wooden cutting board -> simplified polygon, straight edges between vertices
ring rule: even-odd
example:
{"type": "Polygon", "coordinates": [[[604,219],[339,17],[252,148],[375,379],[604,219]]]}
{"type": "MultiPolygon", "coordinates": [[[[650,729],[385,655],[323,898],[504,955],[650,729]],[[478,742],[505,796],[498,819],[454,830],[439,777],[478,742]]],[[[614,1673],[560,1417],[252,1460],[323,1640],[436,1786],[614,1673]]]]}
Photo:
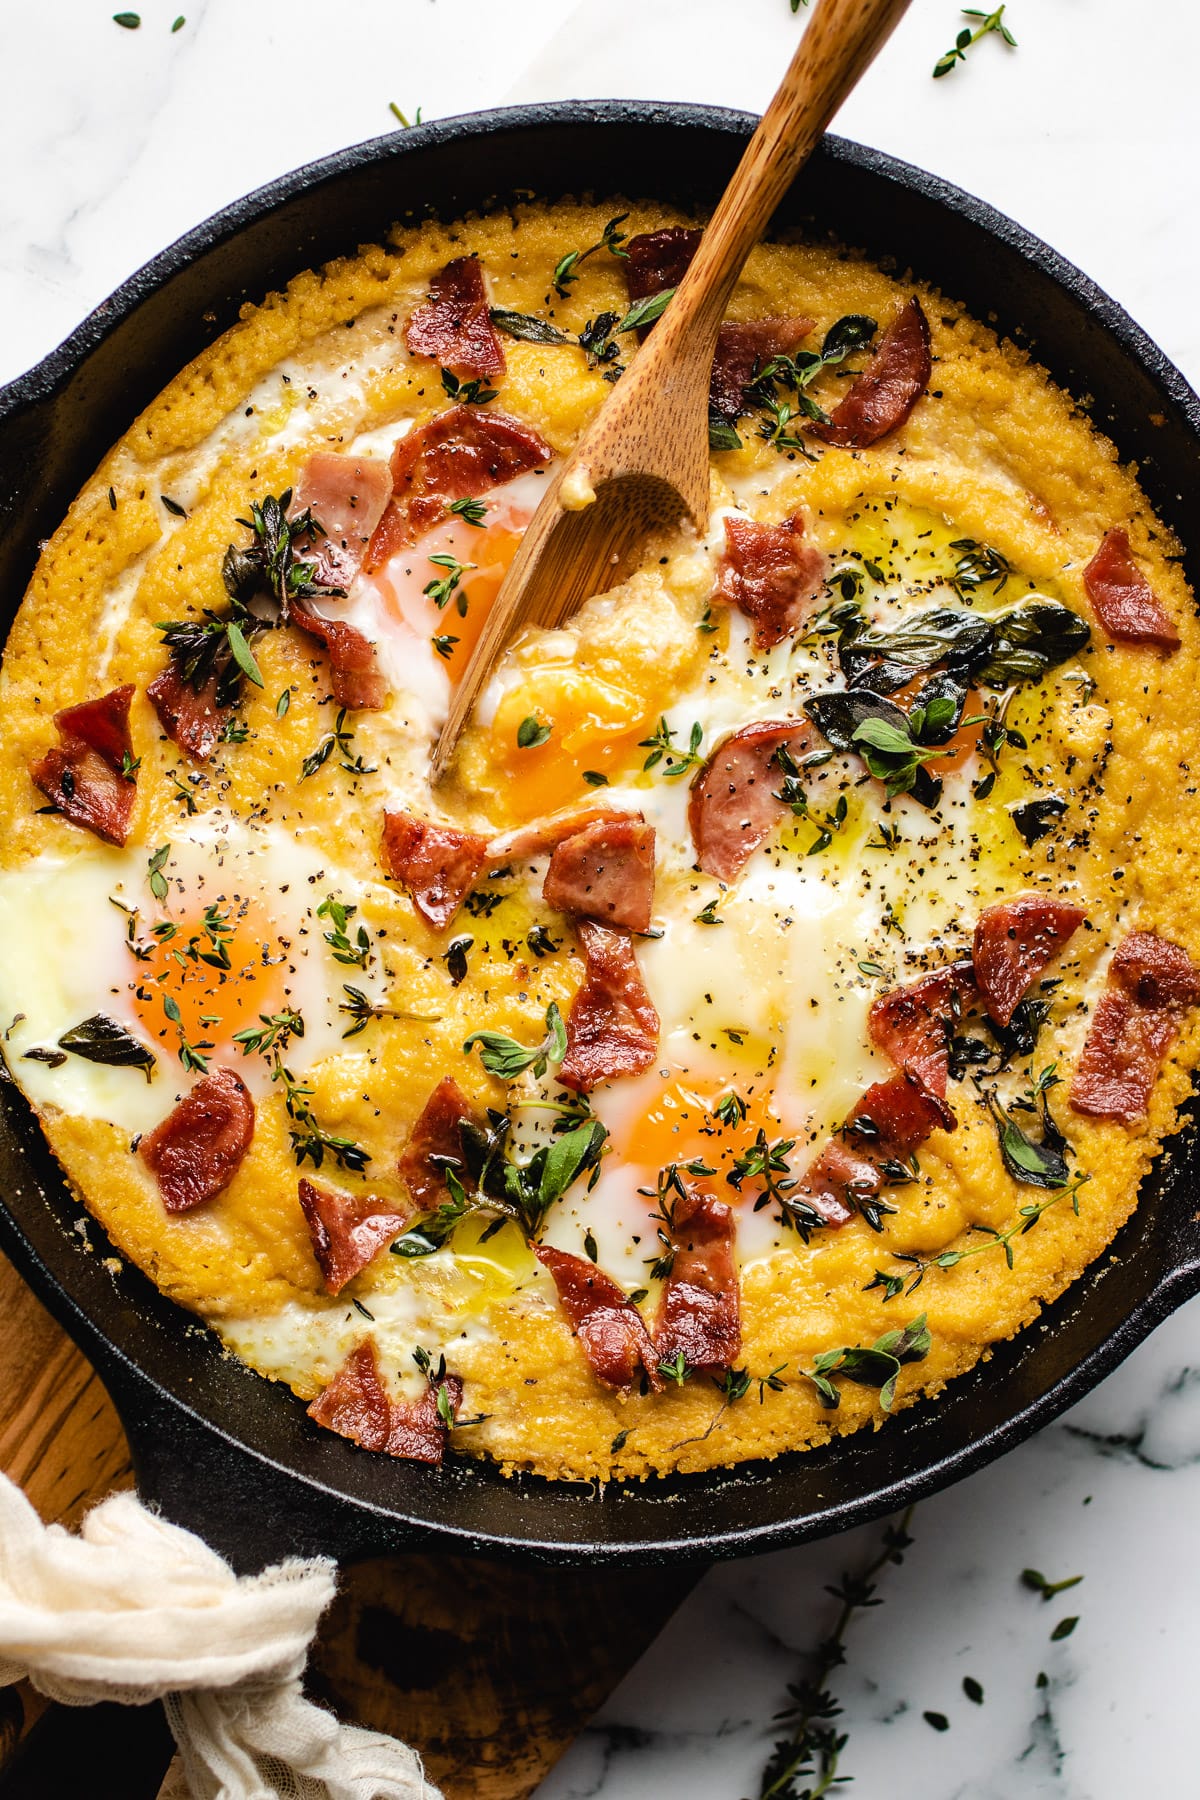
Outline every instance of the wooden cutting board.
{"type": "MultiPolygon", "coordinates": [[[[360,1564],[346,1570],[310,1661],[309,1691],[343,1717],[393,1733],[417,1747],[448,1800],[521,1800],[528,1796],[696,1582],[696,1571],[532,1570],[471,1558],[409,1555],[360,1564]]],[[[5,1260],[0,1256],[0,1468],[23,1487],[44,1518],[73,1526],[96,1499],[133,1481],[126,1442],[115,1411],[95,1372],[5,1260]]],[[[76,1792],[81,1755],[89,1760],[88,1800],[152,1800],[172,1750],[160,1707],[71,1709],[48,1705],[23,1684],[0,1694],[0,1800],[47,1800],[51,1794],[76,1792]]]]}

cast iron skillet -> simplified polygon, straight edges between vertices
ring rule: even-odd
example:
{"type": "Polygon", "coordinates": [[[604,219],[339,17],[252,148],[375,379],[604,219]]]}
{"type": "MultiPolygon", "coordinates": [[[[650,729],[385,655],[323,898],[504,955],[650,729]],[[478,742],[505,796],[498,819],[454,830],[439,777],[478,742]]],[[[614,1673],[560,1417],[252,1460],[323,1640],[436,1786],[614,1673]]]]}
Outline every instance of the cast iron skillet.
{"type": "MultiPolygon", "coordinates": [[[[1200,1286],[1200,1148],[1188,1129],[1146,1181],[1137,1212],[1100,1263],[1027,1331],[941,1397],[821,1450],[722,1472],[607,1488],[502,1478],[492,1467],[453,1460],[440,1472],[365,1454],[309,1424],[299,1401],[222,1354],[216,1340],[130,1268],[114,1280],[100,1259],[108,1247],[92,1222],[88,1255],[72,1227],[81,1217],[20,1093],[9,1079],[0,1085],[0,1244],[101,1372],[130,1435],[141,1492],[247,1570],[287,1552],[328,1551],[340,1557],[413,1547],[476,1549],[549,1561],[653,1561],[735,1555],[824,1535],[900,1507],[985,1465],[1084,1394],[1200,1286]]],[[[6,633],[44,539],[110,445],[166,382],[253,301],[300,271],[383,236],[392,220],[430,210],[447,217],[534,189],[544,197],[591,191],[712,204],[755,122],[747,115],[705,108],[604,102],[517,108],[431,124],[333,155],[242,199],[165,251],[94,312],[59,350],[0,394],[0,624],[6,633]]],[[[938,285],[1032,350],[1139,468],[1150,502],[1186,543],[1200,512],[1200,402],[1177,371],[1127,316],[1076,269],[992,209],[922,172],[839,139],[828,138],[783,206],[777,222],[834,234],[938,285]]],[[[1200,589],[1200,562],[1189,556],[1188,576],[1200,589]]]]}

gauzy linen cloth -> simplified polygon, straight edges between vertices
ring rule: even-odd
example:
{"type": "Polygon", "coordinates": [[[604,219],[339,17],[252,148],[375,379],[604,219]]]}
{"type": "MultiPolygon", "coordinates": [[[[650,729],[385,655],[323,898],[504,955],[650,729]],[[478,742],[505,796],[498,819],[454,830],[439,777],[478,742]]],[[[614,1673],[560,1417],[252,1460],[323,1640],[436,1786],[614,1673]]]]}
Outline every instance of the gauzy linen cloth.
{"type": "Polygon", "coordinates": [[[161,1697],[179,1748],[159,1800],[441,1800],[413,1751],[388,1736],[345,1724],[303,1697],[300,1678],[318,1619],[334,1595],[335,1565],[327,1559],[289,1560],[251,1577],[239,1577],[200,1538],[152,1513],[131,1492],[110,1496],[88,1512],[77,1535],[42,1521],[18,1487],[0,1474],[0,1687],[26,1677],[42,1694],[68,1705],[110,1701],[137,1704],[161,1697]]]}

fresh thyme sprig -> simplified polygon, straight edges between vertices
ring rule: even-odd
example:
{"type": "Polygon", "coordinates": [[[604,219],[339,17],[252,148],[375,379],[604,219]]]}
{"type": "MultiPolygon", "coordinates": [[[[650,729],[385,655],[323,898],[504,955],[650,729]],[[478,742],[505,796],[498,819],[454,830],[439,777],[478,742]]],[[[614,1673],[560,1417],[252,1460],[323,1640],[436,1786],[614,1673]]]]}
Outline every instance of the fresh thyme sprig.
{"type": "Polygon", "coordinates": [[[483,1067],[489,1074],[509,1083],[528,1071],[537,1079],[545,1074],[550,1063],[561,1063],[567,1051],[566,1029],[556,1002],[550,1002],[545,1015],[545,1037],[535,1046],[525,1046],[503,1032],[478,1031],[470,1035],[463,1045],[463,1050],[467,1055],[478,1043],[483,1067]]]}
{"type": "Polygon", "coordinates": [[[965,60],[968,50],[983,37],[990,34],[997,34],[1008,47],[1017,48],[1017,41],[1003,19],[1006,7],[1003,3],[998,9],[990,13],[975,9],[961,8],[964,18],[979,21],[974,31],[968,26],[958,32],[954,46],[942,56],[931,71],[935,79],[943,77],[965,60]]]}
{"type": "Polygon", "coordinates": [[[446,571],[445,576],[433,578],[423,589],[423,593],[432,599],[439,610],[443,610],[457,594],[456,606],[460,616],[466,617],[468,604],[465,592],[459,591],[463,575],[477,567],[474,563],[462,562],[449,552],[429,555],[429,562],[446,571]]]}
{"type": "Polygon", "coordinates": [[[498,390],[487,386],[482,378],[475,378],[464,381],[455,376],[450,369],[442,368],[440,372],[442,386],[448,397],[457,404],[466,405],[484,405],[496,397],[498,390]]]}
{"type": "Polygon", "coordinates": [[[374,1020],[391,1019],[401,1021],[424,1023],[435,1023],[440,1021],[443,1015],[418,1013],[397,1009],[386,1004],[373,1002],[362,990],[350,984],[342,984],[347,1000],[339,1004],[339,1012],[349,1015],[351,1023],[342,1035],[345,1040],[360,1034],[374,1020]]]}
{"type": "Polygon", "coordinates": [[[820,352],[800,350],[791,355],[775,355],[765,364],[745,390],[748,402],[762,411],[759,436],[782,452],[797,451],[809,456],[808,447],[792,428],[798,420],[828,424],[828,415],[806,390],[823,370],[840,365],[853,351],[869,346],[878,328],[876,321],[864,315],[848,314],[836,321],[825,335],[820,352]]]}
{"type": "Polygon", "coordinates": [[[292,1037],[303,1037],[305,1028],[302,1016],[298,1011],[287,1009],[277,1014],[259,1014],[260,1024],[256,1027],[247,1027],[233,1034],[233,1042],[238,1044],[243,1054],[259,1053],[264,1054],[270,1051],[284,1050],[292,1037]]]}
{"type": "Polygon", "coordinates": [[[640,741],[638,747],[646,748],[649,752],[643,764],[643,770],[647,772],[661,765],[660,773],[664,779],[677,779],[704,761],[700,748],[703,738],[703,727],[698,721],[693,723],[690,730],[688,747],[685,751],[674,746],[676,733],[667,723],[665,717],[661,717],[654,733],[645,740],[640,741]]]}
{"type": "Polygon", "coordinates": [[[289,1133],[291,1147],[297,1166],[309,1161],[320,1169],[328,1152],[342,1170],[362,1173],[371,1159],[369,1153],[351,1139],[330,1133],[322,1126],[309,1105],[315,1090],[299,1083],[283,1063],[280,1054],[276,1050],[272,1068],[272,1080],[282,1085],[287,1116],[292,1122],[289,1133]]]}
{"type": "Polygon", "coordinates": [[[299,780],[305,780],[317,773],[336,752],[340,760],[339,765],[343,771],[353,776],[367,775],[377,772],[377,766],[365,764],[361,754],[353,754],[353,729],[346,724],[347,708],[340,708],[337,714],[334,727],[302,761],[299,780]]]}
{"type": "Polygon", "coordinates": [[[568,252],[556,264],[552,277],[552,285],[561,298],[567,297],[570,287],[578,278],[580,265],[596,253],[606,251],[620,258],[626,258],[628,253],[624,246],[629,235],[619,229],[629,217],[628,213],[615,216],[605,223],[600,240],[585,249],[568,252]]]}
{"type": "Polygon", "coordinates": [[[330,928],[323,934],[326,943],[330,945],[335,961],[347,966],[355,966],[366,970],[371,958],[371,946],[368,932],[362,922],[356,927],[352,942],[348,930],[348,923],[358,910],[354,904],[344,904],[329,894],[317,909],[317,917],[328,921],[330,928]]]}
{"type": "Polygon", "coordinates": [[[788,1158],[797,1140],[783,1138],[770,1142],[764,1129],[760,1127],[753,1144],[734,1159],[725,1179],[739,1194],[745,1182],[759,1182],[761,1189],[754,1201],[753,1209],[756,1213],[772,1203],[779,1207],[778,1221],[786,1228],[796,1231],[804,1243],[809,1242],[809,1233],[826,1222],[812,1206],[793,1192],[798,1185],[798,1178],[792,1172],[788,1158]]]}
{"type": "Polygon", "coordinates": [[[843,1710],[829,1687],[833,1674],[846,1661],[845,1642],[849,1626],[857,1613],[882,1603],[877,1591],[877,1577],[890,1564],[899,1565],[913,1540],[909,1533],[914,1508],[908,1507],[897,1522],[886,1526],[880,1550],[859,1573],[842,1572],[838,1584],[825,1589],[840,1606],[833,1630],[816,1648],[811,1674],[788,1686],[788,1703],[775,1717],[787,1734],[777,1741],[759,1784],[758,1800],[818,1800],[846,1780],[836,1773],[848,1737],[835,1723],[843,1710]]]}
{"type": "Polygon", "coordinates": [[[971,1229],[984,1235],[984,1242],[946,1251],[928,1259],[914,1253],[895,1252],[896,1261],[908,1266],[902,1271],[887,1272],[877,1269],[863,1291],[882,1287],[885,1303],[903,1293],[909,1295],[915,1292],[931,1269],[951,1269],[963,1260],[999,1248],[1003,1249],[1009,1270],[1015,1266],[1012,1241],[1032,1230],[1044,1213],[1065,1200],[1069,1200],[1076,1215],[1079,1211],[1078,1194],[1091,1177],[1082,1173],[1074,1182],[1039,1202],[1031,1202],[1021,1207],[1012,1223],[1003,1229],[975,1225],[971,1229]]]}

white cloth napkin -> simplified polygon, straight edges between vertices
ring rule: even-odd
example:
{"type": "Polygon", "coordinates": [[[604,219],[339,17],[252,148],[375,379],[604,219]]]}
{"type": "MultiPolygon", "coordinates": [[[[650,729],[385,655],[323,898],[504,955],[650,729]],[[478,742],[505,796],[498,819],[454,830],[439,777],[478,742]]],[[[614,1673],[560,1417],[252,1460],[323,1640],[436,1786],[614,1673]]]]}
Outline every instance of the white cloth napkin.
{"type": "Polygon", "coordinates": [[[71,1705],[111,1700],[135,1705],[161,1696],[179,1748],[160,1800],[442,1800],[426,1780],[417,1754],[389,1736],[346,1725],[303,1697],[300,1678],[318,1619],[334,1595],[336,1566],[328,1559],[288,1560],[252,1577],[238,1577],[200,1538],[154,1514],[129,1492],[111,1496],[88,1512],[77,1535],[43,1523],[20,1489],[0,1474],[0,1687],[26,1677],[46,1696],[71,1705]]]}

